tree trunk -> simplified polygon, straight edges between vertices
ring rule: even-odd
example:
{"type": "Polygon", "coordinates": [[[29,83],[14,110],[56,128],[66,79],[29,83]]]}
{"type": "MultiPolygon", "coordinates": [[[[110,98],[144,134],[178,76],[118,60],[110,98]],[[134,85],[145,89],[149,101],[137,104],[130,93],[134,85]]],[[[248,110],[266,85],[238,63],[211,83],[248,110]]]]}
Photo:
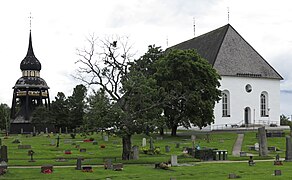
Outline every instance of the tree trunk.
{"type": "Polygon", "coordinates": [[[131,135],[126,135],[122,137],[123,146],[122,159],[123,160],[128,160],[130,159],[131,149],[131,135]]]}
{"type": "Polygon", "coordinates": [[[177,127],[179,126],[175,125],[173,127],[172,125],[171,132],[171,136],[176,136],[177,134],[177,127]]]}
{"type": "Polygon", "coordinates": [[[161,136],[164,135],[164,128],[163,127],[159,129],[159,131],[161,136]]]}

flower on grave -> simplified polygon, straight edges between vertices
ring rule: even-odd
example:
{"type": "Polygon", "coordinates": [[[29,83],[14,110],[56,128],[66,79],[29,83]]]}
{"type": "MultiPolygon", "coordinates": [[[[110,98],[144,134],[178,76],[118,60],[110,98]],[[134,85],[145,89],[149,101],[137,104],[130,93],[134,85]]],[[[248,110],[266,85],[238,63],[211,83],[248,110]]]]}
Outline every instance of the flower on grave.
{"type": "Polygon", "coordinates": [[[101,143],[100,148],[105,148],[106,147],[103,143],[102,145],[101,143]]]}

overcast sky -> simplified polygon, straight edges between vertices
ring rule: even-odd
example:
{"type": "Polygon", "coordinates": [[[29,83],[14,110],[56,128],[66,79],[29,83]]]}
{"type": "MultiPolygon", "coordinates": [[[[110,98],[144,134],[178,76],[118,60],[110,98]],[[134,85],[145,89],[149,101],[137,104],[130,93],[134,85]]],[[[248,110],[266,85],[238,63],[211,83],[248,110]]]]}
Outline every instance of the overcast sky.
{"type": "Polygon", "coordinates": [[[74,87],[80,83],[71,77],[78,66],[74,63],[78,58],[76,54],[76,48],[81,48],[85,45],[86,37],[93,33],[100,38],[111,35],[129,36],[138,56],[147,51],[147,45],[154,44],[165,48],[194,37],[193,18],[195,18],[196,30],[196,36],[200,35],[225,25],[228,23],[227,7],[229,7],[229,23],[286,79],[281,82],[281,113],[291,116],[292,112],[291,106],[292,102],[292,34],[292,1],[287,0],[171,0],[80,0],[11,0],[7,1],[0,1],[0,18],[1,22],[0,37],[0,64],[0,103],[6,103],[11,107],[13,87],[17,79],[21,77],[20,64],[27,52],[30,25],[29,21],[30,11],[32,15],[32,34],[33,46],[35,54],[42,64],[41,77],[45,79],[50,88],[50,94],[52,101],[58,92],[64,92],[66,96],[70,96],[74,87]]]}

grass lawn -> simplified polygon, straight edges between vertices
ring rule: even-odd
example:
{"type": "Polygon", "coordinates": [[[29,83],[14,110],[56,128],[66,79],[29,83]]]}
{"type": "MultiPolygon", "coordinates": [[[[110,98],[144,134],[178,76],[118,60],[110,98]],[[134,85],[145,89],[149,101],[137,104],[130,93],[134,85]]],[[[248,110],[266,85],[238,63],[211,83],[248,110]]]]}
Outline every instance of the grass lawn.
{"type": "Polygon", "coordinates": [[[228,173],[234,173],[240,176],[240,179],[246,179],[250,180],[253,179],[260,180],[288,179],[292,177],[292,171],[291,167],[292,163],[286,163],[282,166],[274,166],[272,162],[257,162],[255,166],[248,166],[246,162],[237,162],[233,163],[210,163],[196,164],[193,166],[172,167],[168,170],[154,169],[154,165],[125,165],[123,171],[104,170],[103,167],[93,167],[93,173],[87,173],[77,170],[72,167],[68,168],[54,168],[54,172],[51,174],[44,174],[40,173],[40,168],[34,168],[18,169],[10,168],[7,174],[0,176],[0,179],[81,179],[100,179],[104,180],[109,177],[113,180],[127,180],[131,179],[140,180],[168,180],[172,177],[178,180],[197,179],[217,179],[215,180],[224,179],[228,179],[228,173]],[[273,175],[276,169],[282,170],[282,176],[276,176],[273,175]]]}
{"type": "MultiPolygon", "coordinates": [[[[192,147],[191,135],[195,132],[189,131],[183,131],[176,137],[172,137],[168,134],[163,136],[163,139],[157,139],[158,134],[150,134],[154,141],[154,146],[161,149],[160,154],[154,155],[145,154],[140,150],[139,160],[133,160],[125,161],[121,160],[122,142],[120,137],[110,136],[108,141],[104,141],[101,134],[95,134],[84,137],[77,135],[74,140],[67,134],[60,135],[60,147],[50,145],[52,142],[56,144],[57,135],[52,135],[49,137],[46,135],[38,135],[34,137],[23,135],[13,135],[6,139],[2,138],[2,145],[8,146],[8,161],[9,172],[3,176],[0,176],[0,180],[3,179],[104,179],[108,178],[115,179],[138,179],[145,180],[149,179],[153,180],[155,179],[168,180],[172,177],[178,179],[227,179],[229,173],[234,173],[244,179],[289,179],[292,175],[292,163],[284,162],[284,166],[274,166],[273,161],[265,162],[257,162],[255,166],[248,166],[247,161],[248,157],[232,157],[232,149],[237,137],[236,132],[196,133],[196,139],[195,144],[204,147],[215,148],[228,151],[228,159],[236,161],[231,163],[226,162],[224,163],[215,161],[206,163],[185,155],[182,152],[183,147],[192,147]],[[187,164],[187,166],[172,167],[168,170],[154,169],[154,163],[169,161],[172,154],[178,155],[178,164],[187,164]],[[103,163],[105,157],[112,157],[113,163],[124,162],[124,170],[120,171],[104,170],[103,163]],[[84,157],[83,165],[93,165],[94,172],[90,173],[75,170],[76,160],[77,157],[84,157]],[[30,168],[30,166],[40,166],[46,164],[55,165],[53,174],[44,174],[40,173],[40,167],[30,168]],[[18,149],[19,144],[24,145],[30,145],[35,153],[34,156],[35,162],[29,162],[28,149],[18,149]],[[94,138],[99,144],[94,146],[92,142],[84,142],[83,139],[94,138]],[[282,170],[282,176],[276,176],[272,175],[276,169],[282,170]],[[65,158],[67,162],[56,162],[56,158],[65,158]],[[170,146],[170,153],[165,152],[165,146],[170,146]],[[16,139],[20,140],[20,144],[11,143],[16,139]],[[72,154],[64,154],[65,150],[71,150],[72,154]],[[80,148],[86,148],[86,152],[79,152],[80,148]],[[176,143],[180,143],[180,147],[176,148],[176,143]],[[105,148],[100,148],[101,144],[105,145],[105,148]],[[22,168],[15,168],[15,166],[22,166],[22,168]],[[63,167],[66,165],[71,165],[71,167],[63,167]],[[239,162],[239,160],[244,160],[244,162],[239,162]],[[80,146],[79,149],[76,145],[80,146]]],[[[285,158],[285,137],[279,138],[268,138],[268,146],[275,146],[282,151],[270,152],[269,157],[254,157],[254,159],[271,159],[275,157],[276,153],[279,153],[281,158],[285,158]]],[[[257,155],[257,151],[251,151],[247,148],[258,141],[254,132],[245,132],[242,150],[257,155]]],[[[150,137],[145,135],[134,135],[132,138],[132,145],[138,145],[141,149],[142,138],[146,138],[148,148],[150,137]]]]}

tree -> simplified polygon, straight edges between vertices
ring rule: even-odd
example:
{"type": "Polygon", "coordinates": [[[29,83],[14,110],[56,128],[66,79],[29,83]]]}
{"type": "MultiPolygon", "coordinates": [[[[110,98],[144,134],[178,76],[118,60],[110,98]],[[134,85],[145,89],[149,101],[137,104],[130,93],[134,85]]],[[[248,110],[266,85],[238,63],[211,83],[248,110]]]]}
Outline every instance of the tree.
{"type": "Polygon", "coordinates": [[[172,129],[171,135],[176,136],[177,127],[181,125],[187,128],[191,127],[191,125],[197,126],[200,128],[206,126],[214,121],[213,109],[216,101],[219,101],[221,93],[218,89],[220,85],[219,81],[220,77],[207,61],[202,58],[193,50],[169,50],[165,55],[156,62],[157,71],[156,76],[158,84],[164,91],[163,95],[164,101],[163,106],[164,114],[167,119],[167,126],[172,129]]]}
{"type": "Polygon", "coordinates": [[[69,127],[72,129],[82,125],[85,113],[86,104],[85,100],[87,92],[87,89],[84,85],[80,84],[81,85],[77,85],[73,90],[73,92],[72,96],[68,97],[69,111],[69,127]]]}
{"type": "Polygon", "coordinates": [[[80,64],[77,77],[75,77],[89,85],[96,85],[104,91],[108,96],[112,105],[108,113],[111,120],[112,127],[115,127],[117,134],[122,137],[123,145],[122,159],[127,161],[130,157],[131,147],[131,136],[135,133],[141,133],[145,128],[151,124],[149,117],[158,112],[159,111],[153,110],[158,104],[154,105],[156,100],[156,82],[154,78],[149,78],[135,68],[129,68],[134,66],[135,62],[132,61],[133,56],[130,52],[131,48],[128,43],[124,38],[117,37],[113,39],[98,40],[92,36],[88,41],[89,43],[89,48],[77,51],[80,59],[76,62],[80,64]]]}
{"type": "Polygon", "coordinates": [[[87,112],[85,116],[86,121],[85,124],[92,129],[97,128],[105,129],[110,127],[114,124],[111,123],[110,114],[111,105],[110,101],[108,97],[102,89],[98,91],[97,92],[93,91],[93,94],[88,97],[87,100],[88,103],[87,112]]]}
{"type": "Polygon", "coordinates": [[[69,120],[69,107],[68,100],[63,92],[58,92],[56,97],[54,101],[52,101],[51,108],[52,115],[53,121],[57,129],[61,128],[64,129],[70,125],[69,120]]]}
{"type": "Polygon", "coordinates": [[[6,104],[2,104],[1,102],[0,107],[0,129],[4,129],[7,130],[8,128],[9,122],[8,122],[10,111],[10,109],[8,105],[6,104]]]}
{"type": "Polygon", "coordinates": [[[51,124],[52,120],[52,116],[50,112],[46,107],[42,106],[37,106],[33,112],[31,117],[32,119],[32,123],[36,125],[47,124],[51,124]]]}

